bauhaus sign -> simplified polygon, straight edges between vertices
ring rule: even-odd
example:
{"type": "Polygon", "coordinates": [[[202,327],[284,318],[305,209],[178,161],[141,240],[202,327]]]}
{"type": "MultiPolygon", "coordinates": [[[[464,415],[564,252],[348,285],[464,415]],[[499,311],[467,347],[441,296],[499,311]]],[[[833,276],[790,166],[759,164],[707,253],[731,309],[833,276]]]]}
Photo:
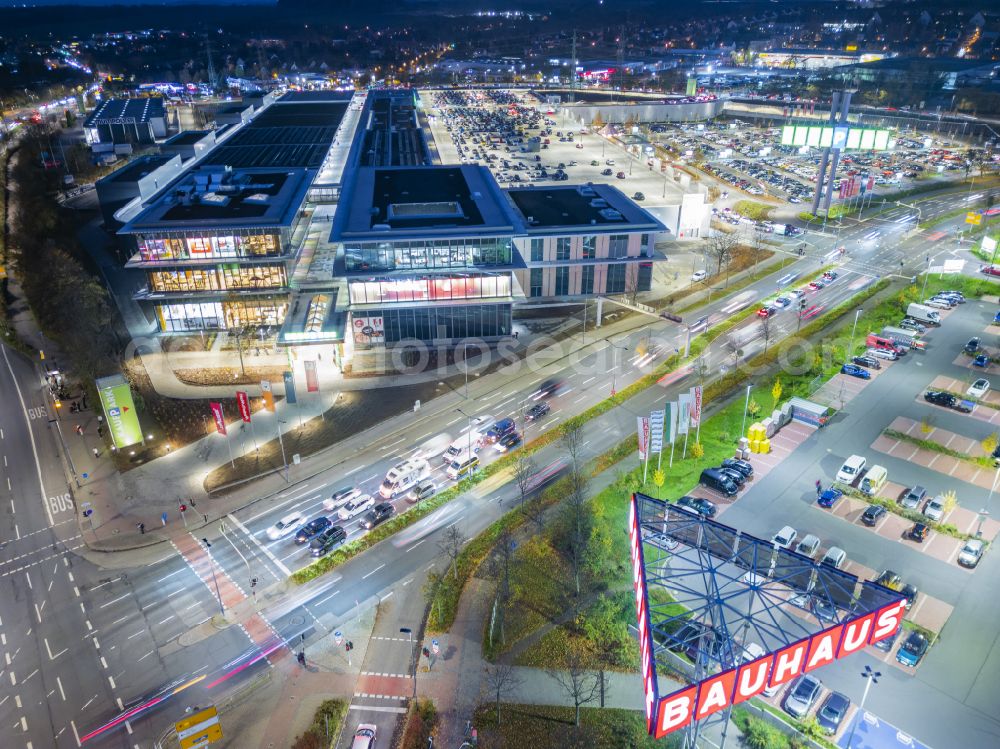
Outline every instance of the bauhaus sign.
{"type": "Polygon", "coordinates": [[[660,698],[655,673],[654,644],[648,606],[648,596],[643,559],[641,519],[637,497],[633,495],[630,505],[629,529],[639,635],[640,663],[646,705],[647,725],[651,734],[659,738],[749,699],[770,687],[777,687],[797,677],[859,651],[893,635],[901,625],[905,609],[905,600],[897,599],[784,646],[776,651],[711,676],[660,698]]]}

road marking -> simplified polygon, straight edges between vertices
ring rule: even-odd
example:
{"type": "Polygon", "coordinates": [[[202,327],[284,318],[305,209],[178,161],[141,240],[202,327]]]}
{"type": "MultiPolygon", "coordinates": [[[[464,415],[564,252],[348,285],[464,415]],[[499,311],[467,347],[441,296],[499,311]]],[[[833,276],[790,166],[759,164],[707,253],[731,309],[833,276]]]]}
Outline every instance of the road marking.
{"type": "Polygon", "coordinates": [[[35,669],[29,676],[25,678],[23,683],[28,681],[29,680],[35,675],[38,673],[38,669],[35,669]]]}
{"type": "Polygon", "coordinates": [[[383,563],[362,577],[362,579],[366,579],[377,572],[378,571],[385,567],[385,563],[383,563]]]}
{"type": "Polygon", "coordinates": [[[340,593],[339,589],[312,605],[318,606],[334,597],[340,593]]]}
{"type": "Polygon", "coordinates": [[[43,638],[50,660],[54,660],[60,656],[68,651],[68,648],[65,648],[61,651],[53,655],[48,642],[47,638],[43,638]]]}
{"type": "Polygon", "coordinates": [[[286,576],[291,576],[291,572],[289,568],[280,561],[267,547],[260,543],[244,524],[239,521],[234,515],[230,514],[226,516],[233,521],[253,542],[282,572],[286,576]]]}
{"type": "Polygon", "coordinates": [[[100,646],[98,641],[96,637],[92,637],[92,640],[95,647],[95,649],[100,650],[100,646]]]}
{"type": "Polygon", "coordinates": [[[419,541],[408,548],[406,549],[406,553],[408,553],[414,549],[418,546],[426,541],[426,538],[419,541]]]}
{"type": "Polygon", "coordinates": [[[56,679],[60,694],[63,701],[66,701],[66,696],[59,676],[57,676],[56,679]]]}
{"type": "Polygon", "coordinates": [[[162,582],[167,579],[179,573],[183,572],[183,567],[158,579],[157,582],[162,582]]]}
{"type": "MultiPolygon", "coordinates": [[[[28,433],[34,459],[37,476],[41,493],[41,498],[51,527],[54,523],[47,501],[47,494],[42,476],[37,448],[32,430],[27,415],[28,410],[26,405],[18,382],[14,375],[12,367],[9,360],[6,347],[3,347],[3,355],[7,368],[16,390],[19,401],[21,405],[28,433]]],[[[0,430],[0,437],[2,437],[2,430],[0,430]]]]}
{"type": "Polygon", "coordinates": [[[345,473],[344,476],[349,476],[359,471],[364,467],[363,465],[359,465],[359,466],[345,473]]]}
{"type": "Polygon", "coordinates": [[[81,746],[79,735],[76,727],[74,721],[71,720],[71,726],[73,731],[74,737],[76,741],[77,747],[81,746]]]}
{"type": "Polygon", "coordinates": [[[20,723],[22,730],[22,731],[27,732],[27,724],[26,720],[24,716],[20,716],[20,723]]]}
{"type": "MultiPolygon", "coordinates": [[[[401,707],[375,706],[355,705],[353,704],[348,707],[352,710],[381,712],[398,713],[402,714],[407,712],[407,708],[401,707]]],[[[394,699],[406,700],[406,697],[395,697],[394,699]]],[[[363,695],[355,695],[359,697],[363,695]]]]}
{"type": "Polygon", "coordinates": [[[170,616],[159,622],[158,622],[156,626],[162,625],[163,624],[169,621],[174,618],[175,618],[175,615],[170,615],[170,616]]]}
{"type": "Polygon", "coordinates": [[[144,634],[145,630],[141,630],[127,637],[128,640],[132,639],[141,635],[144,634]]]}
{"type": "Polygon", "coordinates": [[[105,586],[106,585],[111,584],[118,581],[123,578],[119,577],[104,582],[92,587],[90,590],[93,591],[105,586]]]}
{"type": "Polygon", "coordinates": [[[103,668],[107,670],[108,667],[106,659],[105,659],[102,655],[100,659],[103,668]]]}
{"type": "Polygon", "coordinates": [[[129,593],[124,595],[98,606],[102,609],[112,605],[117,602],[125,599],[129,597],[129,593]]]}
{"type": "Polygon", "coordinates": [[[116,685],[113,676],[108,676],[108,680],[112,689],[116,689],[116,685]]]}
{"type": "Polygon", "coordinates": [[[33,587],[29,573],[25,572],[25,574],[28,586],[29,589],[33,589],[33,587]]]}

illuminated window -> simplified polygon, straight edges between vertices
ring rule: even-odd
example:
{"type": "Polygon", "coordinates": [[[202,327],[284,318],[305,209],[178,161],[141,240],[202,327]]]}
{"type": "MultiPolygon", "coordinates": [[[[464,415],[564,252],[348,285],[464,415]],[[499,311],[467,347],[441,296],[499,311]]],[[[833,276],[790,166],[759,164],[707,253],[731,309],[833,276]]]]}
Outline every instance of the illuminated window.
{"type": "Polygon", "coordinates": [[[571,251],[571,238],[567,237],[558,237],[556,243],[556,260],[569,260],[571,251]]]}

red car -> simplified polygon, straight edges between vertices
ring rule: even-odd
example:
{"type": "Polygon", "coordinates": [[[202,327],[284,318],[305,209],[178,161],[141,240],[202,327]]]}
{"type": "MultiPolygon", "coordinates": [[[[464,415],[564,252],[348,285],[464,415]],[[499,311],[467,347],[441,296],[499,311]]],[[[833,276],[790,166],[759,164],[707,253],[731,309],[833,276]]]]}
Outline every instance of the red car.
{"type": "Polygon", "coordinates": [[[1000,276],[1000,267],[992,266],[985,266],[980,270],[985,274],[995,276],[1000,276]]]}
{"type": "Polygon", "coordinates": [[[756,313],[758,317],[767,318],[776,313],[776,309],[772,307],[762,307],[756,313]]]}

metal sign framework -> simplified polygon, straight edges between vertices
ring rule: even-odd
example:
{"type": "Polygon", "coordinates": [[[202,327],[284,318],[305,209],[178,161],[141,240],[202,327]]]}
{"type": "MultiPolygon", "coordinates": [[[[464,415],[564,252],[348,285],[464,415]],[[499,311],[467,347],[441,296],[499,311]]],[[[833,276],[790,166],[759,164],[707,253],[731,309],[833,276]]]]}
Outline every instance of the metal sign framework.
{"type": "MultiPolygon", "coordinates": [[[[821,631],[865,617],[901,600],[900,594],[819,562],[672,504],[635,493],[630,518],[633,541],[633,559],[644,671],[651,671],[652,684],[645,684],[648,724],[652,734],[658,706],[662,694],[656,676],[657,664],[682,673],[696,684],[755,659],[809,639],[821,631]]],[[[702,720],[692,720],[685,729],[684,747],[694,749],[702,729],[722,722],[723,747],[732,704],[702,720]]]]}

